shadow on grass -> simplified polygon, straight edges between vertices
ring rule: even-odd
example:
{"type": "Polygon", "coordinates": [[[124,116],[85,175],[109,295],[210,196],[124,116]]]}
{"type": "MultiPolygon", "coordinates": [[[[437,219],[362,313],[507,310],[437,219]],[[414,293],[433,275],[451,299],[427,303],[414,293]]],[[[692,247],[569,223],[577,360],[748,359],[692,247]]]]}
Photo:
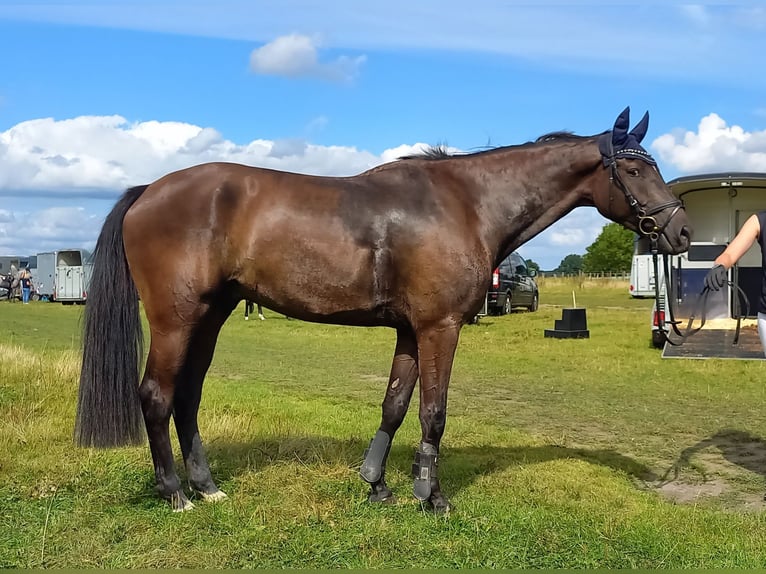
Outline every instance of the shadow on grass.
{"type": "MultiPolygon", "coordinates": [[[[710,436],[683,450],[676,461],[661,478],[664,483],[671,482],[678,479],[681,469],[691,466],[693,457],[705,449],[712,447],[718,450],[725,460],[750,472],[766,477],[766,442],[761,438],[737,429],[723,429],[710,436]]],[[[707,474],[703,468],[698,468],[704,480],[709,480],[707,474]]]]}
{"type": "MultiPolygon", "coordinates": [[[[471,484],[480,477],[515,466],[537,464],[555,460],[572,459],[584,461],[623,472],[641,482],[653,482],[659,479],[650,468],[629,457],[612,450],[594,450],[547,445],[535,446],[501,447],[487,445],[444,449],[439,473],[448,495],[453,495],[471,484]]],[[[318,464],[341,465],[357,470],[361,465],[364,451],[368,445],[367,441],[352,439],[345,441],[319,436],[289,436],[283,438],[257,439],[251,443],[225,443],[219,440],[208,446],[209,459],[215,463],[217,480],[226,480],[234,478],[247,470],[261,469],[268,465],[280,462],[299,462],[309,465],[318,464]]],[[[394,444],[389,455],[388,468],[409,474],[414,457],[415,448],[394,444]]]]}

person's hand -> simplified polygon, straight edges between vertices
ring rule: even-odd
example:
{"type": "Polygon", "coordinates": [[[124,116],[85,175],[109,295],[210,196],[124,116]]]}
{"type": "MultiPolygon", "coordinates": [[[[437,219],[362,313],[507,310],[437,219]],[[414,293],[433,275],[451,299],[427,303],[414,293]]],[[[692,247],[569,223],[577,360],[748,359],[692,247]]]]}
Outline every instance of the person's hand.
{"type": "Polygon", "coordinates": [[[711,291],[718,291],[726,285],[727,281],[727,270],[722,264],[717,264],[710,269],[704,279],[704,286],[711,291]]]}

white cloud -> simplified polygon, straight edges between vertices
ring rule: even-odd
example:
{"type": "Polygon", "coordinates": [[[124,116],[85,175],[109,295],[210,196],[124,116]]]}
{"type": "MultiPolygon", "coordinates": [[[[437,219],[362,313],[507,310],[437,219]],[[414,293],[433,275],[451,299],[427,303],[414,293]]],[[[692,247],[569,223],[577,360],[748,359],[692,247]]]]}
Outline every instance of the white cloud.
{"type": "Polygon", "coordinates": [[[740,26],[745,29],[758,30],[766,30],[766,7],[752,5],[754,6],[738,6],[733,19],[735,25],[740,26]]]}
{"type": "Polygon", "coordinates": [[[305,129],[306,133],[311,134],[321,132],[329,124],[329,120],[325,115],[321,115],[315,118],[314,118],[306,125],[305,129]]]}
{"type": "Polygon", "coordinates": [[[308,148],[308,144],[305,139],[297,138],[287,138],[274,141],[268,156],[279,159],[291,156],[303,157],[308,148]]]}
{"type": "Polygon", "coordinates": [[[749,132],[736,125],[729,126],[717,113],[711,113],[701,119],[696,131],[679,130],[660,136],[652,142],[651,147],[662,161],[672,165],[680,171],[686,173],[724,171],[766,171],[766,130],[749,132]]]}
{"type": "Polygon", "coordinates": [[[278,169],[323,175],[349,175],[363,171],[384,161],[390,154],[386,151],[381,157],[354,147],[314,145],[298,138],[273,141],[256,139],[241,145],[225,139],[216,130],[185,123],[153,121],[131,123],[121,116],[81,116],[67,120],[41,119],[22,122],[0,133],[0,196],[25,190],[39,194],[53,195],[58,194],[71,195],[88,191],[98,195],[99,190],[113,192],[134,185],[150,182],[169,172],[209,161],[230,161],[278,169]]]}
{"type": "Polygon", "coordinates": [[[281,36],[259,48],[253,50],[250,56],[250,68],[252,72],[259,74],[292,77],[315,77],[332,81],[349,81],[355,78],[359,68],[367,58],[363,55],[353,58],[346,56],[341,56],[330,62],[319,62],[316,41],[307,36],[296,34],[285,35],[281,36]]]}
{"type": "MultiPolygon", "coordinates": [[[[65,247],[92,247],[104,216],[121,190],[132,185],[152,182],[168,172],[208,161],[230,161],[289,171],[322,175],[351,175],[405,155],[417,153],[427,147],[425,143],[404,144],[384,151],[379,155],[350,146],[320,146],[302,138],[271,140],[255,139],[241,145],[226,139],[214,129],[176,122],[131,122],[120,116],[83,116],[59,121],[49,118],[22,122],[0,133],[0,253],[25,254],[65,247]],[[67,206],[29,208],[30,198],[44,197],[67,206]],[[94,204],[89,198],[106,199],[94,204]]],[[[738,125],[729,125],[718,114],[712,113],[702,118],[694,131],[680,129],[657,138],[651,145],[658,159],[683,173],[719,171],[766,171],[766,131],[747,131],[738,125]]],[[[606,220],[593,208],[576,210],[522,247],[521,254],[536,261],[545,269],[555,268],[565,254],[573,253],[583,254],[600,232],[606,220]]]]}
{"type": "Polygon", "coordinates": [[[595,208],[577,208],[545,231],[520,247],[518,251],[523,257],[533,260],[539,264],[543,270],[552,270],[556,268],[566,255],[573,254],[583,255],[587,247],[595,241],[604,226],[608,222],[595,208]]]}
{"type": "Polygon", "coordinates": [[[25,255],[71,247],[93,248],[98,230],[102,222],[102,215],[90,213],[83,207],[55,207],[34,211],[12,212],[0,209],[0,253],[11,255],[25,255]]]}
{"type": "MultiPolygon", "coordinates": [[[[763,85],[761,75],[751,73],[761,67],[760,33],[766,26],[766,10],[762,7],[750,7],[729,3],[700,2],[687,8],[688,1],[672,0],[637,3],[633,0],[614,0],[610,2],[584,2],[580,0],[556,0],[542,4],[488,0],[471,4],[469,11],[460,0],[393,0],[383,3],[336,0],[324,3],[287,0],[276,2],[243,2],[239,0],[221,0],[215,3],[181,2],[174,0],[115,0],[107,2],[72,0],[61,2],[32,0],[0,3],[0,18],[17,21],[49,22],[222,38],[259,43],[270,42],[256,58],[256,65],[270,73],[297,74],[316,61],[316,46],[312,38],[293,34],[296,29],[318,34],[326,48],[363,51],[422,50],[507,54],[543,66],[571,68],[625,76],[695,77],[707,83],[729,84],[747,77],[749,84],[763,85]],[[638,49],[604,49],[624,46],[626,25],[634,37],[642,39],[638,49]],[[136,10],[136,1],[146,5],[136,10]]],[[[343,58],[330,63],[346,71],[355,70],[362,58],[343,58]]]]}
{"type": "Polygon", "coordinates": [[[425,144],[403,145],[378,155],[349,146],[320,146],[298,138],[288,138],[275,141],[256,139],[241,145],[225,139],[214,129],[185,123],[155,121],[131,122],[120,116],[82,116],[64,120],[46,118],[22,122],[0,133],[0,254],[27,254],[66,247],[92,248],[104,216],[119,193],[129,186],[152,182],[166,173],[208,161],[229,161],[283,170],[320,175],[352,175],[408,153],[414,153],[423,148],[425,144]],[[31,200],[47,205],[37,209],[29,207],[31,200]],[[65,207],[47,207],[51,202],[64,203],[65,207]]]}
{"type": "Polygon", "coordinates": [[[682,14],[692,22],[700,26],[707,26],[712,20],[710,13],[704,5],[696,4],[686,4],[688,5],[683,5],[679,8],[682,14]]]}
{"type": "MultiPolygon", "coordinates": [[[[422,153],[431,146],[428,144],[418,142],[420,143],[411,144],[403,144],[393,148],[383,151],[382,158],[384,162],[388,162],[393,161],[405,156],[412,155],[416,155],[422,153]]],[[[445,150],[451,153],[456,153],[460,151],[459,149],[446,147],[445,150]]]]}

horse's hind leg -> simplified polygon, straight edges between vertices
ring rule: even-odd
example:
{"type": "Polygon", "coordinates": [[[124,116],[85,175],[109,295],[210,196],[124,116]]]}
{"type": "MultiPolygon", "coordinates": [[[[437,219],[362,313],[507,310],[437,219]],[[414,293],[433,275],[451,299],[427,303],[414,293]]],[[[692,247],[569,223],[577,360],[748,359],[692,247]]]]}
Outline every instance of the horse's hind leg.
{"type": "Polygon", "coordinates": [[[210,364],[217,336],[225,319],[233,307],[225,309],[208,308],[200,318],[190,317],[180,325],[163,324],[162,328],[152,327],[150,348],[145,373],[139,391],[154,465],[158,494],[171,502],[174,511],[190,510],[194,506],[185,495],[175,468],[169,434],[169,419],[173,415],[191,486],[205,497],[215,499],[225,497],[214,484],[201,442],[197,425],[197,412],[199,407],[203,379],[210,364]]]}
{"type": "Polygon", "coordinates": [[[204,378],[212,360],[215,346],[220,329],[233,308],[211,308],[198,324],[194,331],[188,347],[187,359],[180,373],[174,399],[174,408],[173,415],[190,485],[204,500],[215,501],[226,498],[226,494],[217,487],[213,480],[200,436],[197,418],[204,378]]]}
{"type": "Polygon", "coordinates": [[[392,440],[403,420],[408,409],[413,390],[418,377],[418,349],[414,334],[410,328],[397,330],[397,342],[386,393],[382,407],[382,422],[365,455],[365,459],[360,471],[362,478],[370,484],[369,502],[393,502],[395,498],[385,482],[385,467],[392,440]]]}
{"type": "Polygon", "coordinates": [[[175,385],[183,354],[182,342],[187,336],[185,332],[179,330],[174,332],[161,334],[152,332],[152,340],[147,360],[146,368],[139,392],[156,478],[156,488],[160,496],[170,501],[173,511],[177,512],[192,509],[193,505],[184,494],[175,468],[169,434],[169,421],[173,408],[175,385]]]}

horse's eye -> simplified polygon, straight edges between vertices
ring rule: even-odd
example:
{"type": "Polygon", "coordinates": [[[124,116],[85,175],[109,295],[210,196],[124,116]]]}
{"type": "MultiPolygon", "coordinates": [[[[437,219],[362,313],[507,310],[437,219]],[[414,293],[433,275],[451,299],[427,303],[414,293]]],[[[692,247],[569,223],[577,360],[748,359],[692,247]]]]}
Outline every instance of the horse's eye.
{"type": "Polygon", "coordinates": [[[635,177],[639,176],[640,172],[638,168],[629,168],[627,171],[630,176],[635,177]]]}

